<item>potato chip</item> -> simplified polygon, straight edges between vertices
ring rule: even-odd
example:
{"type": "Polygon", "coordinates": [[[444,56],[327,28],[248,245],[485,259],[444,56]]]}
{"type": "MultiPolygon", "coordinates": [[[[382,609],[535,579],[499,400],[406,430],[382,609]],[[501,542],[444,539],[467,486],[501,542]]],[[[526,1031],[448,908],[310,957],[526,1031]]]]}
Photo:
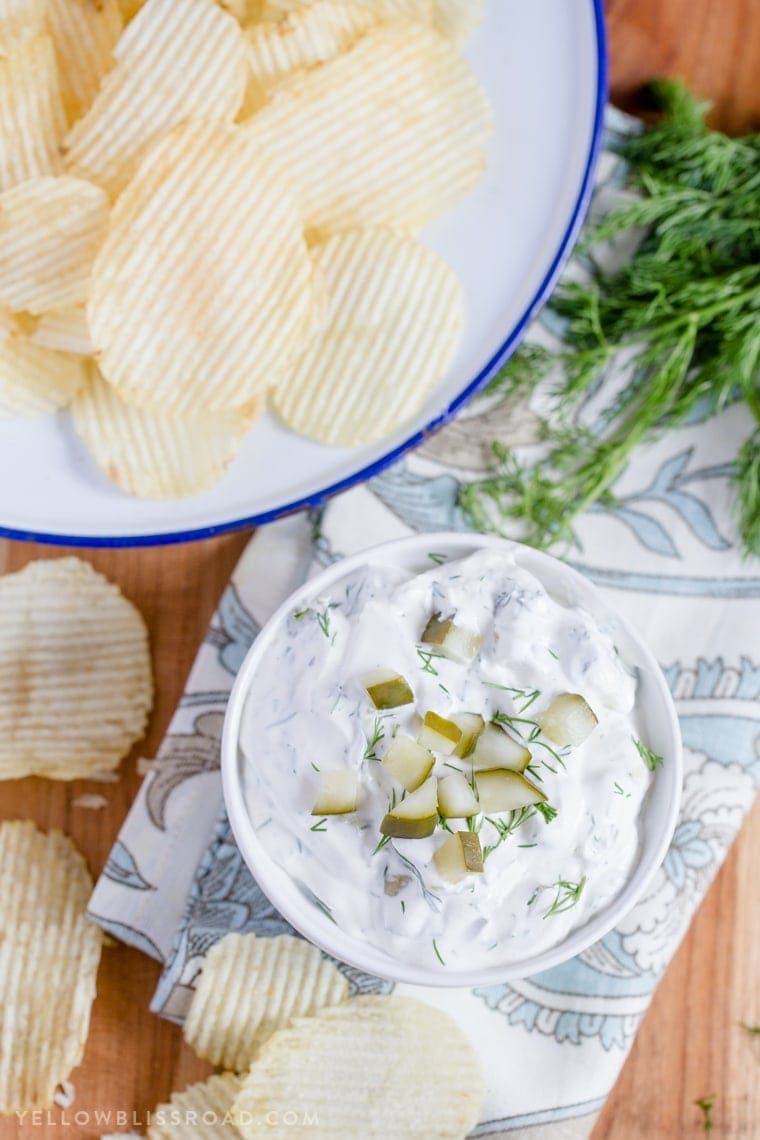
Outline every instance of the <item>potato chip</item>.
{"type": "Polygon", "coordinates": [[[335,446],[352,446],[385,436],[416,413],[450,363],[464,325],[464,304],[461,285],[453,271],[435,254],[410,238],[387,230],[376,229],[338,234],[312,249],[316,264],[323,274],[329,297],[324,331],[311,344],[286,379],[272,393],[274,407],[288,425],[301,434],[335,446]]]}
{"type": "Polygon", "coordinates": [[[288,185],[272,162],[240,127],[192,123],[174,132],[151,152],[113,210],[109,233],[93,268],[88,317],[103,374],[128,402],[183,415],[240,406],[266,390],[301,350],[313,323],[317,296],[315,274],[304,239],[300,216],[288,185]]]}
{"type": "Polygon", "coordinates": [[[232,122],[242,103],[246,84],[245,41],[237,21],[210,0],[148,0],[125,30],[114,51],[116,65],[105,77],[93,104],[81,120],[75,123],[64,142],[66,168],[103,186],[112,195],[118,194],[132,177],[141,157],[172,128],[190,118],[232,122]]]}
{"type": "MultiPolygon", "coordinates": [[[[398,19],[412,20],[433,25],[435,0],[355,0],[360,5],[373,15],[378,22],[387,22],[398,19]]],[[[275,18],[287,12],[291,12],[318,4],[321,0],[265,0],[263,14],[265,18],[275,18]]]]}
{"type": "Polygon", "coordinates": [[[34,328],[29,334],[29,339],[32,343],[63,352],[84,355],[92,355],[93,349],[85,307],[81,306],[69,309],[49,312],[39,317],[34,328]]]}
{"type": "Polygon", "coordinates": [[[229,1117],[232,1104],[242,1084],[242,1079],[229,1072],[209,1077],[206,1081],[197,1083],[180,1092],[173,1093],[168,1103],[160,1105],[150,1114],[150,1121],[146,1134],[147,1140],[187,1140],[191,1135],[193,1140],[240,1140],[240,1133],[229,1117]]]}
{"type": "Polygon", "coordinates": [[[270,92],[289,74],[302,68],[310,68],[333,58],[345,51],[378,22],[369,10],[358,3],[344,2],[340,0],[319,0],[314,4],[285,15],[279,20],[256,23],[247,30],[248,61],[250,72],[246,104],[250,111],[265,103],[270,92]]]}
{"type": "Polygon", "coordinates": [[[482,18],[485,12],[486,0],[434,0],[435,7],[434,24],[438,31],[461,47],[469,38],[482,18]]]}
{"type": "Polygon", "coordinates": [[[169,417],[124,403],[116,392],[93,368],[90,381],[74,401],[71,410],[74,426],[103,473],[130,494],[151,499],[176,499],[201,493],[213,487],[222,477],[263,405],[261,397],[250,407],[221,412],[169,417]]]}
{"type": "Polygon", "coordinates": [[[350,51],[320,67],[293,76],[280,84],[268,104],[244,123],[244,128],[291,174],[309,229],[324,234],[341,229],[378,224],[419,229],[455,203],[475,184],[485,168],[487,139],[491,131],[491,110],[488,99],[469,68],[444,38],[419,25],[393,24],[365,35],[350,51]]]}
{"type": "Polygon", "coordinates": [[[57,831],[44,836],[30,821],[0,823],[0,986],[0,1115],[52,1106],[57,1087],[81,1061],[87,1036],[102,942],[101,931],[86,917],[85,910],[93,886],[85,861],[72,842],[57,831]]]}
{"type": "Polygon", "coordinates": [[[310,1120],[308,1135],[315,1140],[353,1137],[401,1140],[434,1137],[438,1140],[461,1140],[476,1124],[485,1089],[478,1059],[469,1040],[448,1015],[411,998],[363,996],[319,1012],[275,1033],[260,1051],[233,1106],[233,1116],[244,1138],[259,1137],[263,1131],[274,1140],[282,1140],[293,1135],[292,1109],[297,1108],[300,1116],[310,1120]]]}
{"type": "Polygon", "coordinates": [[[47,31],[46,16],[47,0],[0,0],[0,54],[8,54],[21,44],[47,31]]]}
{"type": "Polygon", "coordinates": [[[268,938],[232,933],[223,937],[207,954],[184,1025],[184,1037],[199,1056],[227,1069],[242,1072],[248,1069],[262,1042],[292,1019],[344,1001],[348,995],[348,983],[333,964],[322,956],[318,948],[297,937],[285,935],[268,938]]]}
{"type": "Polygon", "coordinates": [[[0,192],[33,176],[58,173],[61,163],[59,145],[67,127],[53,42],[49,35],[41,34],[17,44],[9,54],[0,56],[0,192]]]}
{"type": "Polygon", "coordinates": [[[0,780],[36,774],[58,779],[72,779],[114,769],[135,741],[143,734],[152,701],[152,679],[147,633],[141,614],[109,581],[77,558],[32,562],[23,569],[0,579],[0,780]]]}
{"type": "Polygon", "coordinates": [[[31,415],[49,413],[69,404],[86,381],[87,375],[84,362],[80,357],[59,353],[34,342],[27,333],[23,323],[9,313],[0,310],[0,417],[14,414],[31,415]]]}
{"type": "Polygon", "coordinates": [[[105,237],[110,205],[107,195],[98,187],[76,178],[45,176],[30,179],[11,188],[0,194],[0,304],[14,310],[40,314],[48,310],[78,305],[86,300],[91,269],[97,251],[105,237]]]}
{"type": "Polygon", "coordinates": [[[55,46],[64,105],[70,123],[84,114],[95,99],[102,79],[114,64],[113,50],[123,30],[123,18],[117,0],[48,0],[47,21],[55,46]]]}

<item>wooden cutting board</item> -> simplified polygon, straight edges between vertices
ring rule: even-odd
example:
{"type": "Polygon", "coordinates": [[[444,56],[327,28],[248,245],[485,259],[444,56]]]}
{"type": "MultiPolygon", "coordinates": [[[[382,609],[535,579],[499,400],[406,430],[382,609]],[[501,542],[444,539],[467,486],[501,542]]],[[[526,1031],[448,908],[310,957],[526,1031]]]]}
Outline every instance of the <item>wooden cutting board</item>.
{"type": "MultiPolygon", "coordinates": [[[[694,1100],[715,1093],[713,1140],[760,1136],[760,1038],[752,1038],[739,1023],[760,1024],[760,914],[756,874],[760,863],[760,809],[758,805],[705,901],[653,1001],[622,1074],[597,1123],[593,1140],[679,1140],[702,1135],[702,1118],[694,1100]]],[[[74,799],[93,784],[60,784],[33,779],[0,784],[0,819],[31,818],[44,828],[60,827],[75,838],[96,874],[102,866],[140,782],[135,766],[137,755],[153,756],[157,749],[215,605],[249,536],[239,534],[202,543],[158,549],[77,552],[119,584],[144,613],[150,627],[157,685],[156,703],[148,738],[124,764],[120,782],[97,787],[109,802],[101,811],[75,806],[74,799]]],[[[158,964],[120,944],[105,950],[85,1060],[74,1076],[76,1101],[63,1120],[59,1111],[23,1122],[0,1121],[0,1140],[55,1138],[82,1140],[144,1124],[148,1112],[172,1092],[211,1071],[183,1045],[180,1031],[147,1010],[159,973],[158,964]]],[[[731,130],[757,129],[760,119],[760,11],[757,0],[609,0],[608,9],[613,98],[635,110],[639,83],[655,74],[679,74],[715,103],[714,122],[731,130]]],[[[0,541],[0,572],[16,569],[35,557],[54,557],[69,551],[0,541]]]]}

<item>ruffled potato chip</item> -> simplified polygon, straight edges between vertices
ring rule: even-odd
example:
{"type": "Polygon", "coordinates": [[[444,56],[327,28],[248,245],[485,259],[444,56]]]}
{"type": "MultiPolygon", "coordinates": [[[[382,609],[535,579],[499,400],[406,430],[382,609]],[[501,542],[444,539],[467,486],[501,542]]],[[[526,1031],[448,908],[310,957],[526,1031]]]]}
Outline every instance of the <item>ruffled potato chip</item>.
{"type": "Polygon", "coordinates": [[[97,95],[101,81],[114,64],[113,50],[123,30],[123,18],[117,0],[47,0],[47,23],[54,42],[60,77],[62,96],[69,123],[73,122],[87,111],[97,95]]]}
{"type": "Polygon", "coordinates": [[[0,194],[0,303],[15,311],[25,311],[35,314],[81,304],[86,300],[93,261],[106,233],[110,204],[104,191],[88,182],[65,176],[45,176],[27,180],[0,194]]]}
{"type": "Polygon", "coordinates": [[[144,731],[153,696],[151,667],[146,626],[138,610],[109,581],[77,558],[34,561],[20,571],[0,577],[0,764],[0,780],[39,775],[57,779],[72,779],[114,769],[144,731]]]}
{"type": "Polygon", "coordinates": [[[0,310],[0,417],[11,415],[37,415],[51,412],[68,405],[87,381],[86,363],[79,357],[58,352],[34,342],[23,323],[9,313],[0,310]]]}
{"type": "Polygon", "coordinates": [[[186,416],[168,416],[126,404],[93,368],[89,382],[73,402],[71,412],[75,428],[100,468],[108,478],[130,494],[150,499],[177,499],[206,492],[222,478],[262,407],[262,398],[245,408],[186,416]]]}
{"type": "Polygon", "coordinates": [[[243,1137],[250,1140],[264,1133],[273,1140],[286,1140],[293,1135],[293,1107],[310,1120],[308,1134],[316,1140],[355,1137],[370,1140],[418,1140],[422,1137],[438,1140],[462,1140],[476,1124],[485,1091],[478,1058],[468,1039],[448,1015],[411,998],[364,996],[322,1010],[279,1031],[263,1045],[233,1105],[232,1114],[243,1137]]]}
{"type": "Polygon", "coordinates": [[[192,1140],[240,1140],[240,1133],[231,1120],[231,1107],[242,1084],[242,1079],[229,1072],[209,1077],[206,1081],[197,1083],[180,1092],[173,1093],[169,1102],[160,1105],[150,1114],[151,1120],[146,1133],[147,1140],[188,1140],[192,1134],[192,1140]]]}
{"type": "Polygon", "coordinates": [[[314,4],[283,15],[280,19],[255,23],[247,29],[248,64],[250,72],[246,103],[249,113],[266,102],[269,95],[286,76],[300,69],[310,68],[334,58],[349,48],[379,20],[362,4],[339,0],[318,0],[314,4]]]}
{"type": "Polygon", "coordinates": [[[51,311],[40,316],[28,337],[32,343],[62,352],[85,356],[94,353],[85,308],[82,306],[69,309],[51,311]]]}
{"type": "Polygon", "coordinates": [[[72,842],[59,832],[40,833],[30,821],[0,822],[0,1042],[0,1115],[53,1106],[56,1089],[82,1060],[88,1029],[102,944],[102,933],[86,916],[85,909],[93,886],[85,861],[72,842]]]}
{"type": "Polygon", "coordinates": [[[420,25],[393,24],[363,36],[351,50],[320,67],[291,77],[280,84],[269,103],[244,123],[245,130],[290,173],[309,229],[323,235],[342,229],[381,224],[417,230],[455,204],[477,182],[486,165],[486,143],[492,127],[490,102],[472,73],[447,40],[420,25]]]}
{"type": "Polygon", "coordinates": [[[265,391],[302,350],[314,324],[318,292],[297,206],[287,182],[267,155],[240,127],[193,123],[177,130],[151,151],[133,181],[114,206],[108,235],[94,265],[87,317],[103,374],[126,401],[180,416],[239,407],[265,391]]]}
{"type": "Polygon", "coordinates": [[[94,101],[84,117],[76,122],[63,142],[67,170],[102,186],[114,197],[126,186],[147,150],[176,126],[193,117],[231,123],[242,104],[246,80],[245,41],[237,21],[210,0],[147,0],[121,37],[114,51],[116,65],[104,78],[94,101]]]}
{"type": "Polygon", "coordinates": [[[230,933],[215,944],[206,956],[184,1025],[184,1037],[199,1056],[236,1072],[248,1071],[261,1043],[292,1019],[344,1001],[348,996],[348,983],[334,965],[323,957],[318,948],[297,937],[284,935],[268,938],[230,933]]]}
{"type": "Polygon", "coordinates": [[[409,237],[376,228],[338,234],[313,248],[314,261],[322,274],[328,296],[325,327],[271,397],[276,410],[288,425],[303,435],[334,446],[353,446],[384,437],[415,414],[449,365],[460,338],[464,322],[464,304],[461,286],[455,274],[438,256],[409,237]]]}
{"type": "Polygon", "coordinates": [[[53,41],[48,34],[39,34],[28,39],[22,37],[7,54],[0,54],[0,192],[33,176],[58,173],[61,165],[60,144],[66,128],[66,120],[53,41]]]}

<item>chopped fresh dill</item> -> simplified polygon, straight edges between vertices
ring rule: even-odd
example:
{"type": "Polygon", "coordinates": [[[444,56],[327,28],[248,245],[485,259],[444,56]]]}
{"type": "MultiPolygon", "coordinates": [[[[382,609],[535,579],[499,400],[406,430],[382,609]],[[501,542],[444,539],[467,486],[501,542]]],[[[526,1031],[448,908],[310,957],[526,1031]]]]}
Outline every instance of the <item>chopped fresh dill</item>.
{"type": "Polygon", "coordinates": [[[311,766],[315,772],[320,772],[320,768],[312,761],[311,762],[311,766]]]}
{"type": "Polygon", "coordinates": [[[557,653],[549,647],[547,647],[547,650],[552,657],[559,662],[559,658],[557,653]]]}
{"type": "Polygon", "coordinates": [[[330,608],[328,604],[324,610],[316,614],[318,624],[322,632],[326,638],[329,638],[331,633],[330,622],[330,616],[329,612],[330,608]]]}
{"type": "Polygon", "coordinates": [[[434,952],[441,965],[445,966],[445,961],[442,956],[437,945],[435,938],[433,938],[432,941],[434,952]]]}
{"type": "Polygon", "coordinates": [[[307,616],[312,613],[312,609],[308,607],[296,612],[295,612],[293,616],[295,621],[301,621],[307,616]]]}
{"type": "Polygon", "coordinates": [[[705,1135],[709,1135],[715,1125],[712,1117],[712,1113],[716,1097],[715,1093],[699,1098],[693,1102],[701,1110],[703,1118],[703,1130],[705,1135]]]}
{"type": "Polygon", "coordinates": [[[447,558],[445,554],[438,552],[429,552],[427,556],[435,565],[440,565],[446,562],[447,558]]]}
{"type": "Polygon", "coordinates": [[[446,686],[439,682],[438,686],[446,695],[450,695],[449,690],[446,686]]]}
{"type": "Polygon", "coordinates": [[[373,856],[378,853],[390,842],[391,836],[383,835],[372,852],[373,856]]]}
{"type": "Polygon", "coordinates": [[[498,836],[496,843],[483,847],[483,861],[521,826],[534,816],[534,806],[526,806],[510,812],[506,820],[497,819],[491,816],[485,816],[485,820],[496,830],[498,836]]]}
{"type": "Polygon", "coordinates": [[[416,651],[423,667],[423,671],[437,677],[438,671],[432,664],[433,659],[442,657],[441,653],[417,647],[416,651]]]}
{"type": "Polygon", "coordinates": [[[482,818],[470,816],[466,820],[466,824],[468,832],[476,833],[480,831],[482,826],[482,818]]]}
{"type": "Polygon", "coordinates": [[[405,913],[406,908],[405,901],[401,898],[400,903],[402,913],[405,913]]]}
{"type": "Polygon", "coordinates": [[[444,761],[442,765],[448,767],[457,773],[461,773],[461,769],[456,765],[448,761],[444,761]]]}
{"type": "Polygon", "coordinates": [[[375,717],[371,736],[367,738],[367,744],[363,756],[363,761],[377,761],[378,757],[375,749],[378,743],[384,739],[384,728],[380,717],[375,717]]]}
{"type": "Polygon", "coordinates": [[[316,822],[311,826],[310,831],[315,832],[326,832],[327,829],[326,826],[327,821],[325,817],[316,822]]]}
{"type": "Polygon", "coordinates": [[[529,773],[533,779],[539,782],[543,782],[543,778],[540,774],[536,765],[531,763],[527,765],[525,771],[529,773]]]}
{"type": "Polygon", "coordinates": [[[517,847],[525,849],[537,847],[539,845],[536,843],[532,843],[530,844],[518,844],[517,847]]]}
{"type": "Polygon", "coordinates": [[[546,823],[552,822],[557,816],[558,810],[549,804],[544,802],[535,805],[536,809],[543,817],[546,823]]]}
{"type": "Polygon", "coordinates": [[[579,901],[587,880],[585,874],[578,883],[560,879],[553,886],[556,892],[555,897],[550,907],[543,915],[544,919],[567,911],[575,906],[579,901]]]}
{"type": "Polygon", "coordinates": [[[627,168],[627,193],[621,203],[589,229],[578,251],[587,279],[566,281],[554,295],[549,307],[562,322],[564,344],[556,354],[534,344],[521,347],[487,389],[503,398],[525,399],[541,384],[551,398],[552,414],[539,427],[546,448],[536,465],[528,465],[508,445],[494,442],[494,472],[461,487],[458,501],[469,524],[477,531],[503,533],[542,548],[575,542],[575,522],[589,507],[616,510],[615,484],[638,447],[687,421],[698,407],[704,419],[740,399],[745,402],[749,433],[728,476],[733,479],[740,530],[745,551],[760,554],[760,390],[756,382],[760,348],[760,202],[758,176],[759,134],[733,138],[706,126],[706,111],[680,82],[666,79],[650,85],[652,100],[663,113],[657,124],[617,144],[627,168]],[[606,269],[596,254],[599,244],[622,237],[636,248],[625,264],[606,269]],[[594,396],[593,419],[587,403],[594,396]]]}
{"type": "Polygon", "coordinates": [[[512,715],[499,711],[493,714],[493,721],[511,729],[522,739],[527,739],[530,743],[540,732],[540,726],[534,721],[528,718],[512,715]],[[521,726],[531,726],[527,736],[521,726]]]}
{"type": "Polygon", "coordinates": [[[626,792],[619,782],[614,782],[614,793],[629,799],[632,793],[626,792]]]}
{"type": "Polygon", "coordinates": [[[664,763],[664,758],[648,747],[639,739],[632,737],[633,742],[639,754],[649,771],[653,772],[664,763]]]}
{"type": "Polygon", "coordinates": [[[447,818],[439,814],[439,824],[442,829],[448,832],[453,834],[451,827],[449,826],[447,818]]]}
{"type": "Polygon", "coordinates": [[[522,701],[523,703],[518,710],[522,715],[541,695],[539,690],[535,689],[530,690],[511,686],[501,685],[495,686],[513,695],[515,702],[522,701]]]}
{"type": "MultiPolygon", "coordinates": [[[[566,769],[565,761],[560,753],[545,741],[539,738],[539,733],[530,738],[530,743],[534,743],[548,752],[562,769],[566,769]]],[[[550,767],[545,760],[543,762],[546,767],[550,767]]],[[[553,771],[554,769],[549,769],[553,771]]]]}

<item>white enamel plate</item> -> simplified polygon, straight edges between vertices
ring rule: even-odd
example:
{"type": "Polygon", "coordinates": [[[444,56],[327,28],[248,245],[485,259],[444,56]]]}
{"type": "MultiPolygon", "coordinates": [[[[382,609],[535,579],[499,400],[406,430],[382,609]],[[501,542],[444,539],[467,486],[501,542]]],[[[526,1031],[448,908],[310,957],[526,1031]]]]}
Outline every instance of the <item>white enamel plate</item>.
{"type": "Polygon", "coordinates": [[[496,124],[486,176],[465,201],[424,233],[423,238],[455,268],[464,283],[468,309],[466,333],[453,365],[418,416],[385,441],[352,450],[328,448],[291,434],[268,415],[258,422],[223,482],[210,493],[180,502],[149,502],[127,496],[103,477],[76,438],[65,412],[53,417],[0,420],[0,534],[87,545],[126,545],[179,541],[265,521],[323,498],[371,476],[450,418],[514,350],[530,320],[547,297],[572,246],[590,196],[595,161],[601,138],[606,82],[602,0],[489,0],[486,17],[466,53],[494,103],[496,124]]]}

